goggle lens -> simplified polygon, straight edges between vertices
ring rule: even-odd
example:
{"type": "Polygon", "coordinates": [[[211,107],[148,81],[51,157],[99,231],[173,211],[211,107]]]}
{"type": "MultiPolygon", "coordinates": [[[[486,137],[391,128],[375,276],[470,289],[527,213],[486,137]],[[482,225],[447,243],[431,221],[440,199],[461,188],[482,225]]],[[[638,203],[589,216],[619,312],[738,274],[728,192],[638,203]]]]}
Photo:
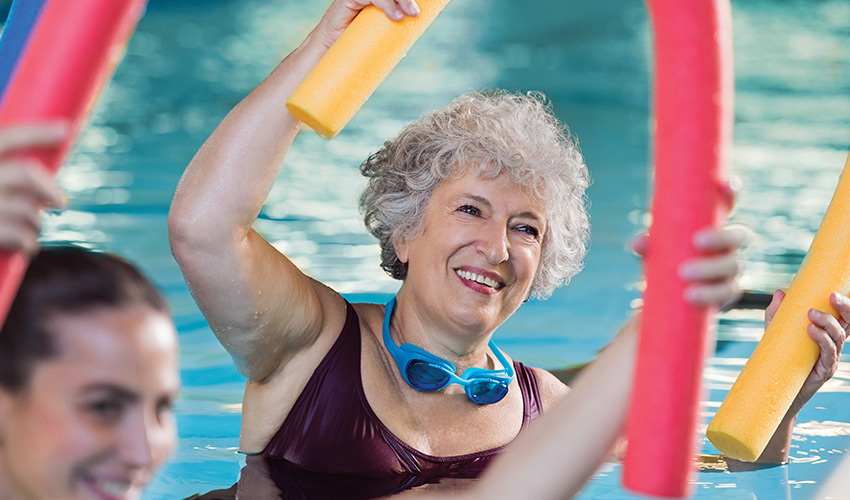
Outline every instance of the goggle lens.
{"type": "MultiPolygon", "coordinates": [[[[407,364],[406,371],[408,380],[417,390],[429,392],[443,390],[451,381],[450,376],[443,367],[421,360],[412,360],[407,364]]],[[[494,379],[478,379],[467,385],[465,389],[469,398],[477,404],[491,404],[501,401],[508,392],[508,382],[494,379]]]]}
{"type": "Polygon", "coordinates": [[[406,371],[409,382],[417,389],[421,391],[438,391],[444,388],[450,382],[450,375],[441,368],[425,361],[417,360],[411,360],[407,366],[406,371]]]}
{"type": "Polygon", "coordinates": [[[469,398],[473,401],[479,404],[492,404],[502,400],[508,392],[508,385],[501,381],[491,380],[480,380],[473,383],[468,386],[466,391],[469,398]]]}

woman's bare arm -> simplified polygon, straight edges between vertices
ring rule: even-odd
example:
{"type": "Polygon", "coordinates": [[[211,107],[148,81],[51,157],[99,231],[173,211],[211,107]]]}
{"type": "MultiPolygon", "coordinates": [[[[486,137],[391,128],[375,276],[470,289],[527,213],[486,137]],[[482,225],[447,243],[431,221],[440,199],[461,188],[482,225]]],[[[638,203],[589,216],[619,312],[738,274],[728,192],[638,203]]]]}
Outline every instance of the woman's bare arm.
{"type": "MultiPolygon", "coordinates": [[[[304,42],[280,63],[266,79],[228,114],[200,149],[187,168],[176,190],[168,219],[171,247],[194,297],[211,326],[242,372],[254,380],[264,380],[295,352],[313,343],[322,330],[324,305],[317,290],[321,285],[306,276],[287,258],[251,229],[277,176],[300,124],[285,108],[286,100],[359,11],[371,2],[356,0],[336,0],[304,42]]],[[[412,0],[375,0],[375,4],[394,18],[399,7],[413,15],[412,0]]]]}

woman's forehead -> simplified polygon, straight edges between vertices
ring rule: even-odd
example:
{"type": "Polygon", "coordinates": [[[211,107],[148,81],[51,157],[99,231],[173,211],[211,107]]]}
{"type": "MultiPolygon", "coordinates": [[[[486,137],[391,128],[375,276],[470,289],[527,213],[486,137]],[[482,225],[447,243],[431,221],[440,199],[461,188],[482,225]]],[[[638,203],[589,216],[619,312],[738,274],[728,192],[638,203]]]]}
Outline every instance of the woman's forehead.
{"type": "Polygon", "coordinates": [[[57,347],[56,355],[39,363],[41,369],[49,369],[56,374],[67,373],[75,375],[74,379],[81,383],[86,379],[123,381],[128,386],[138,385],[140,379],[144,380],[177,371],[177,354],[176,335],[170,318],[149,308],[131,311],[110,309],[95,310],[77,314],[58,313],[47,322],[57,347]]]}
{"type": "Polygon", "coordinates": [[[527,210],[535,213],[539,217],[545,217],[547,210],[546,200],[539,195],[535,189],[517,181],[506,172],[502,172],[495,176],[483,175],[472,169],[467,169],[464,174],[454,178],[445,179],[440,183],[435,192],[444,201],[460,197],[467,197],[484,201],[490,204],[502,204],[506,203],[515,206],[524,206],[527,210]]]}
{"type": "Polygon", "coordinates": [[[167,332],[173,333],[173,323],[167,315],[148,306],[135,304],[124,306],[103,306],[90,308],[77,312],[71,311],[53,313],[47,321],[47,326],[51,333],[55,335],[58,344],[71,346],[75,344],[100,344],[105,346],[138,345],[145,346],[150,345],[152,340],[155,344],[169,343],[173,340],[167,332]]]}

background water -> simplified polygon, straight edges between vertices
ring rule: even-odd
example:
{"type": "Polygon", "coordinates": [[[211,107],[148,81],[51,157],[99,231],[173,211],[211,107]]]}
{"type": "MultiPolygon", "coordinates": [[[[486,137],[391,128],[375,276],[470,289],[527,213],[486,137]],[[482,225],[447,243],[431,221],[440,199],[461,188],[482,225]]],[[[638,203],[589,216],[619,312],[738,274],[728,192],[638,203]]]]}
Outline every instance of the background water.
{"type": "MultiPolygon", "coordinates": [[[[500,344],[520,361],[552,369],[590,360],[639,300],[640,266],[623,244],[643,226],[648,198],[650,43],[645,4],[632,0],[578,0],[526,3],[509,0],[455,0],[341,135],[329,142],[301,133],[256,227],[309,273],[356,300],[381,300],[397,286],[378,269],[377,247],[360,224],[355,203],[361,183],[356,166],[406,122],[466,91],[486,87],[544,91],[552,100],[556,111],[578,137],[595,182],[591,188],[592,246],[583,272],[546,302],[528,302],[497,334],[500,344]]],[[[180,436],[178,450],[146,492],[146,500],[177,498],[233,484],[238,474],[237,438],[243,382],[196,308],[168,249],[165,224],[170,198],[185,165],[218,121],[302,39],[323,12],[327,2],[300,0],[153,0],[76,150],[59,177],[72,202],[67,210],[46,216],[44,241],[76,241],[123,254],[136,262],[168,293],[180,334],[184,393],[177,407],[180,436]]],[[[850,141],[850,5],[845,0],[733,0],[736,87],[735,136],[730,173],[744,182],[733,218],[754,228],[757,236],[747,250],[750,262],[742,281],[746,288],[768,291],[787,285],[801,262],[835,187],[850,141]]],[[[754,472],[729,473],[707,455],[694,481],[698,498],[810,498],[848,449],[850,427],[849,367],[843,362],[839,373],[801,413],[795,431],[791,465],[754,472]]],[[[707,362],[705,421],[716,409],[761,334],[760,313],[735,310],[720,317],[718,354],[707,362]]],[[[619,487],[619,465],[610,462],[586,488],[580,498],[626,498],[619,487]]],[[[702,438],[700,447],[709,456],[718,452],[702,438]]]]}

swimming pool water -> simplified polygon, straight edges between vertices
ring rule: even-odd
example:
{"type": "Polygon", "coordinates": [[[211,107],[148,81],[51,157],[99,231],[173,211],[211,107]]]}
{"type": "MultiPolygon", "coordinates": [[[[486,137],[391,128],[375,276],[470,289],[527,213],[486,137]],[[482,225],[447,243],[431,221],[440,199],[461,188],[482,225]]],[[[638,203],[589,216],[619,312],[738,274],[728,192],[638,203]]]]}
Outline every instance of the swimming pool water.
{"type": "MultiPolygon", "coordinates": [[[[356,208],[360,161],[407,122],[463,92],[486,87],[544,91],[578,138],[595,182],[591,188],[592,246],[583,272],[546,302],[528,302],[496,335],[501,346],[522,362],[553,369],[588,360],[606,343],[640,296],[640,264],[625,248],[625,242],[643,226],[648,199],[650,40],[644,3],[627,0],[522,3],[514,0],[455,0],[340,136],[328,142],[308,133],[300,134],[256,227],[312,275],[334,286],[352,300],[382,300],[397,287],[378,267],[377,246],[362,228],[356,208]]],[[[231,485],[238,475],[239,403],[244,382],[198,312],[168,249],[165,219],[172,194],[183,168],[215,125],[312,27],[327,3],[304,0],[153,0],[114,78],[59,180],[71,198],[70,208],[46,218],[43,239],[79,241],[122,254],[138,263],[167,292],[180,332],[184,393],[177,407],[180,436],[178,450],[146,492],[145,500],[177,498],[231,485]]],[[[767,291],[786,286],[798,267],[830,199],[850,143],[850,4],[842,0],[733,0],[736,81],[735,142],[729,171],[744,182],[733,218],[754,228],[757,236],[747,250],[750,262],[742,282],[748,288],[767,291]]],[[[702,438],[702,472],[694,476],[696,498],[810,499],[850,446],[850,366],[843,362],[838,374],[799,415],[790,465],[751,472],[729,473],[711,457],[717,451],[702,438]]],[[[735,310],[720,317],[718,353],[706,365],[705,423],[722,399],[762,332],[758,313],[735,310]]],[[[599,499],[629,498],[619,486],[619,464],[607,463],[579,497],[599,499]]]]}

